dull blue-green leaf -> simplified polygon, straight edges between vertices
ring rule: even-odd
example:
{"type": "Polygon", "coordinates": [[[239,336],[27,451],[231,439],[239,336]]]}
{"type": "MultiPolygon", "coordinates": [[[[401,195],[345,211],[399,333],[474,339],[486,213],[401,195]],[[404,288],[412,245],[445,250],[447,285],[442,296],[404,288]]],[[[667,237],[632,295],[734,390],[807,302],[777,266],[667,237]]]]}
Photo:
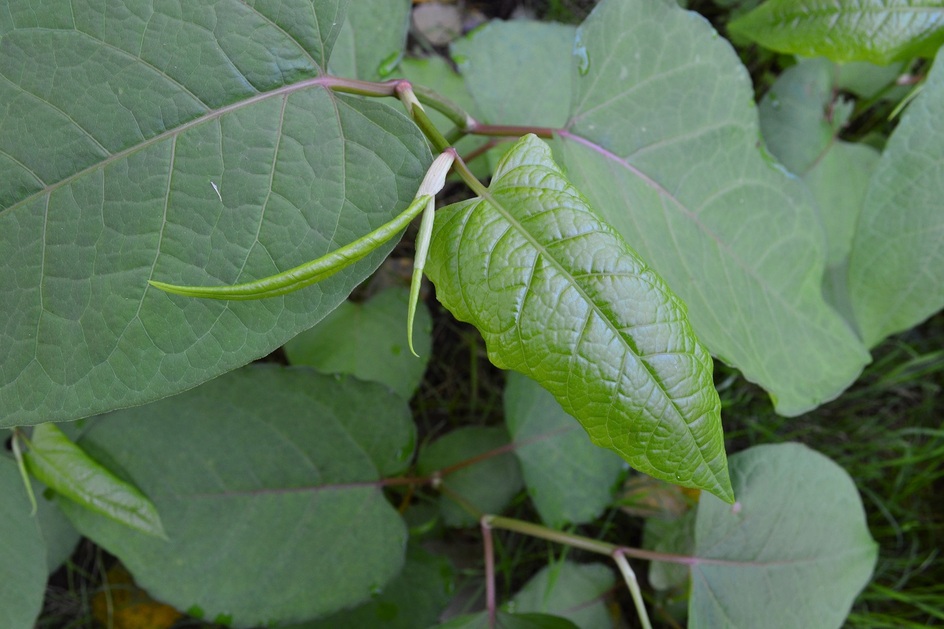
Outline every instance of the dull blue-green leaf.
{"type": "Polygon", "coordinates": [[[720,403],[712,381],[712,360],[689,325],[685,307],[663,282],[590,207],[584,197],[567,182],[544,143],[531,134],[516,143],[502,161],[485,195],[441,209],[437,214],[429,271],[440,300],[457,318],[473,323],[484,336],[491,361],[501,368],[514,369],[538,381],[554,395],[566,411],[578,419],[596,444],[614,450],[640,471],[682,485],[706,489],[732,502],[720,420],[720,403]]]}
{"type": "Polygon", "coordinates": [[[153,404],[115,411],[96,422],[79,443],[88,451],[124,472],[153,499],[161,514],[170,541],[139,535],[94,513],[62,501],[64,511],[81,532],[122,560],[142,587],[180,610],[201,609],[205,618],[227,617],[229,626],[251,628],[301,622],[364,603],[401,571],[408,532],[401,518],[385,496],[379,479],[402,472],[412,457],[415,433],[406,402],[381,385],[323,375],[308,368],[285,368],[268,363],[238,370],[184,393],[153,404]]]}
{"type": "Polygon", "coordinates": [[[861,500],[851,477],[833,461],[799,443],[756,446],[731,457],[731,475],[738,501],[733,507],[707,495],[702,496],[696,516],[689,611],[691,629],[723,627],[754,628],[760,618],[775,618],[778,629],[839,628],[860,590],[869,582],[877,556],[878,546],[870,536],[861,500]]]}
{"type": "Polygon", "coordinates": [[[837,62],[864,61],[882,64],[915,56],[932,56],[944,40],[944,3],[940,0],[768,0],[764,4],[729,24],[730,30],[776,51],[813,57],[823,56],[837,62]]]}
{"type": "Polygon", "coordinates": [[[307,289],[274,299],[236,303],[171,297],[147,284],[152,279],[175,285],[231,285],[271,275],[324,255],[386,224],[409,205],[431,157],[423,135],[397,106],[333,92],[325,67],[344,18],[345,0],[217,1],[210,3],[147,3],[143,14],[127,2],[47,3],[40,12],[29,0],[9,0],[0,15],[0,145],[0,320],[6,321],[0,340],[5,355],[0,368],[0,426],[70,420],[175,394],[266,355],[325,316],[380,264],[394,246],[393,238],[360,261],[307,289]]]}
{"type": "Polygon", "coordinates": [[[941,175],[944,153],[944,53],[940,53],[930,72],[922,92],[907,109],[885,148],[871,177],[852,245],[849,266],[849,288],[858,325],[867,345],[873,346],[890,334],[910,328],[944,307],[944,213],[941,208],[944,195],[944,179],[941,175]]]}
{"type": "Polygon", "coordinates": [[[0,589],[0,627],[19,628],[33,627],[42,607],[47,578],[46,559],[47,551],[37,518],[30,516],[30,504],[15,462],[6,456],[0,456],[0,529],[0,582],[4,583],[0,589]]]}
{"type": "Polygon", "coordinates": [[[384,383],[404,399],[410,399],[418,388],[430,358],[432,345],[432,319],[428,308],[422,300],[417,306],[414,341],[420,358],[415,358],[409,353],[406,333],[409,292],[405,287],[390,287],[362,302],[347,301],[343,303],[312,328],[300,334],[285,345],[284,350],[290,363],[294,365],[309,365],[326,374],[350,374],[362,380],[384,383]]]}
{"type": "Polygon", "coordinates": [[[53,424],[40,424],[34,429],[24,458],[29,472],[48,487],[64,498],[122,524],[152,536],[165,537],[164,530],[157,510],[150,500],[134,486],[120,479],[90,456],[53,424]]]}
{"type": "Polygon", "coordinates": [[[758,150],[758,123],[750,77],[732,48],[703,17],[679,9],[676,3],[641,0],[603,0],[578,30],[571,79],[571,117],[555,149],[572,182],[589,198],[593,206],[660,275],[686,303],[693,328],[711,353],[768,390],[780,414],[797,415],[839,395],[858,375],[870,356],[849,326],[824,301],[821,290],[825,254],[821,229],[806,188],[758,150]]]}

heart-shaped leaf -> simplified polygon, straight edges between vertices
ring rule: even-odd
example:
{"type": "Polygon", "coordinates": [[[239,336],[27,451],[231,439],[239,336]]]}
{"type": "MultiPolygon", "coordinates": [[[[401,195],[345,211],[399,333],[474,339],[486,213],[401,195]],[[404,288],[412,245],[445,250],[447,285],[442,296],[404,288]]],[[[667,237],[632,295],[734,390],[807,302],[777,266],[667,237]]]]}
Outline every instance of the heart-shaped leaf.
{"type": "Polygon", "coordinates": [[[62,500],[63,509],[80,531],[120,558],[144,589],[177,608],[210,620],[225,619],[239,628],[306,620],[362,603],[398,573],[403,563],[407,528],[376,482],[384,476],[401,471],[412,456],[415,432],[405,402],[381,385],[320,375],[308,368],[285,368],[266,365],[244,368],[187,392],[152,404],[111,413],[96,423],[79,443],[93,456],[143,490],[158,507],[169,542],[145,535],[62,500]]]}
{"type": "Polygon", "coordinates": [[[693,327],[711,352],[769,391],[779,413],[793,416],[836,397],[854,380],[870,357],[850,327],[824,300],[821,291],[825,253],[817,218],[806,188],[757,150],[758,124],[750,78],[734,51],[702,17],[682,10],[673,3],[644,0],[602,1],[577,31],[571,119],[561,134],[561,160],[574,184],[586,193],[593,205],[659,273],[688,306],[693,327]]]}
{"type": "Polygon", "coordinates": [[[471,322],[483,333],[491,361],[500,367],[520,371],[551,391],[566,411],[578,419],[596,444],[616,451],[638,470],[679,484],[706,489],[733,501],[728,478],[720,418],[720,403],[712,381],[712,360],[689,326],[684,305],[607,224],[600,220],[582,195],[566,181],[544,142],[529,134],[505,155],[485,195],[444,208],[437,213],[429,271],[441,302],[460,320],[471,322]]]}
{"type": "Polygon", "coordinates": [[[56,4],[35,12],[29,0],[11,0],[0,24],[0,98],[6,112],[0,120],[0,339],[6,353],[0,365],[0,426],[67,420],[172,395],[266,354],[331,312],[390,252],[393,241],[317,286],[264,302],[224,303],[166,295],[146,284],[151,279],[182,285],[233,284],[270,276],[354,242],[407,208],[431,159],[423,134],[401,113],[387,104],[333,93],[323,69],[344,16],[343,0],[288,0],[284,2],[114,3],[56,4]]]}
{"type": "Polygon", "coordinates": [[[877,545],[869,534],[862,504],[855,486],[848,474],[831,460],[799,443],[757,446],[731,457],[731,474],[738,501],[733,507],[710,496],[703,496],[697,510],[689,628],[720,627],[756,628],[759,619],[776,619],[776,626],[785,628],[840,627],[847,616],[853,600],[870,579],[877,556],[877,545]]]}
{"type": "Polygon", "coordinates": [[[855,235],[849,265],[849,285],[857,322],[867,345],[873,346],[890,334],[910,328],[944,307],[944,217],[941,200],[944,195],[944,179],[941,166],[944,161],[944,144],[940,140],[944,131],[944,53],[939,53],[921,93],[909,106],[886,146],[872,176],[855,235]]]}

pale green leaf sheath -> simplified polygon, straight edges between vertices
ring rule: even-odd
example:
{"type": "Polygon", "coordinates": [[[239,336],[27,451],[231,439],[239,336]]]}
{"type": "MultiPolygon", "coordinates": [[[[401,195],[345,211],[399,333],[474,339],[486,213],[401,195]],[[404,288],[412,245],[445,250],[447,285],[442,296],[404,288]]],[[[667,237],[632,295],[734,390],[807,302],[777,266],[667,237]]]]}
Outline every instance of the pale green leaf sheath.
{"type": "Polygon", "coordinates": [[[54,423],[36,425],[30,440],[30,450],[23,455],[28,469],[33,476],[63,497],[113,520],[142,532],[159,537],[165,536],[159,515],[153,504],[135,487],[121,480],[93,459],[67,437],[54,423]]]}
{"type": "Polygon", "coordinates": [[[678,484],[705,489],[727,500],[733,500],[723,445],[719,400],[712,383],[712,359],[691,330],[684,305],[607,224],[600,220],[580,193],[566,181],[544,143],[530,135],[519,141],[501,162],[486,196],[449,206],[437,212],[428,270],[441,302],[459,319],[473,323],[485,338],[491,360],[499,367],[517,370],[537,380],[584,426],[594,443],[616,451],[638,470],[678,484]]]}

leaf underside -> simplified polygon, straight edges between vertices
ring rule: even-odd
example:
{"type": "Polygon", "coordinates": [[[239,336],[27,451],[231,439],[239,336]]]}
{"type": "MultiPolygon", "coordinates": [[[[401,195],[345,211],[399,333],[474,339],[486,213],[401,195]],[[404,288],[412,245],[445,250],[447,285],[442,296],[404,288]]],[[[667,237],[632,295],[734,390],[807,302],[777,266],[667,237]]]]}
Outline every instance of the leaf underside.
{"type": "Polygon", "coordinates": [[[283,368],[269,364],[239,369],[187,392],[148,405],[117,411],[100,419],[78,443],[112,470],[120,470],[152,499],[160,512],[168,540],[141,535],[94,513],[63,502],[63,509],[80,531],[123,561],[143,588],[179,609],[200,608],[208,621],[225,614],[234,627],[279,626],[332,613],[366,601],[401,570],[407,529],[375,481],[402,471],[412,456],[416,433],[406,403],[382,385],[318,374],[309,368],[283,368]]]}
{"type": "Polygon", "coordinates": [[[525,136],[504,157],[485,198],[475,198],[438,211],[428,269],[440,300],[457,318],[473,323],[484,336],[491,361],[500,367],[519,371],[538,381],[556,397],[566,411],[578,419],[596,444],[616,451],[638,470],[678,484],[703,488],[731,501],[720,419],[720,405],[712,380],[712,360],[690,329],[684,306],[665,285],[593,211],[581,194],[568,183],[551,158],[548,146],[533,136],[525,136]]]}
{"type": "Polygon", "coordinates": [[[706,495],[701,498],[696,517],[694,557],[689,613],[691,629],[720,627],[754,627],[758,618],[776,618],[778,628],[841,627],[857,595],[870,580],[877,557],[878,546],[870,536],[862,503],[853,481],[843,469],[823,455],[795,442],[772,445],[756,446],[731,457],[731,475],[739,503],[732,507],[706,495]]]}
{"type": "Polygon", "coordinates": [[[342,0],[287,0],[277,3],[230,0],[183,4],[146,2],[57,4],[39,12],[29,0],[11,0],[0,14],[0,138],[0,339],[0,427],[69,420],[178,393],[266,354],[325,316],[375,269],[396,243],[391,242],[315,287],[263,302],[227,303],[172,297],[148,286],[151,279],[182,285],[234,284],[259,279],[317,258],[370,232],[407,208],[431,158],[423,134],[397,109],[386,103],[336,95],[324,85],[324,67],[345,14],[342,0]]]}

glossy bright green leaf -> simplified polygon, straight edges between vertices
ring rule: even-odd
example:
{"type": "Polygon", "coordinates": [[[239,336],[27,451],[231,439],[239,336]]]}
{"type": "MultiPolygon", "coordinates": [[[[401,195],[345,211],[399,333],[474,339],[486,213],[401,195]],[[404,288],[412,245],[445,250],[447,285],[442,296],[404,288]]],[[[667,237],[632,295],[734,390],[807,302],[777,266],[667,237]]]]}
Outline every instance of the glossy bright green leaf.
{"type": "Polygon", "coordinates": [[[294,626],[288,629],[410,629],[433,626],[448,603],[455,586],[455,571],[448,559],[428,552],[419,547],[411,545],[408,549],[403,570],[367,603],[349,611],[344,611],[321,620],[294,626]]]}
{"type": "Polygon", "coordinates": [[[32,628],[42,608],[47,578],[46,546],[36,518],[30,515],[31,507],[15,462],[9,457],[0,455],[0,539],[0,600],[0,626],[15,629],[32,628]]]}
{"type": "Polygon", "coordinates": [[[822,56],[838,62],[865,61],[881,64],[914,56],[932,56],[944,40],[944,3],[940,0],[768,0],[752,12],[730,23],[729,28],[733,33],[746,37],[776,51],[813,57],[822,56]]]}
{"type": "Polygon", "coordinates": [[[23,454],[29,473],[62,497],[124,525],[150,535],[165,537],[159,514],[149,499],[134,486],[120,479],[84,451],[53,424],[40,424],[35,427],[30,438],[30,449],[23,454]]]}
{"type": "Polygon", "coordinates": [[[507,378],[504,401],[506,424],[515,444],[514,452],[520,464],[528,492],[543,522],[553,528],[562,528],[567,524],[581,524],[593,520],[610,504],[618,477],[622,474],[625,464],[615,453],[601,450],[592,444],[586,433],[563,409],[550,393],[532,380],[511,371],[507,378]]]}
{"type": "Polygon", "coordinates": [[[538,612],[566,618],[582,629],[609,629],[613,627],[613,621],[603,596],[614,587],[615,579],[613,571],[602,564],[579,564],[563,561],[548,566],[537,573],[517,592],[508,605],[509,610],[519,613],[538,612]]]}
{"type": "Polygon", "coordinates": [[[172,395],[267,354],[332,311],[380,262],[396,243],[392,242],[319,285],[266,302],[232,304],[170,296],[147,285],[149,279],[185,285],[232,284],[262,278],[313,259],[358,239],[406,209],[431,159],[424,137],[396,105],[330,92],[322,68],[344,18],[342,0],[286,0],[278,3],[231,0],[177,4],[140,0],[72,5],[11,0],[0,17],[0,205],[0,340],[6,356],[0,363],[0,426],[67,420],[172,395]]]}
{"type": "Polygon", "coordinates": [[[573,26],[554,23],[523,20],[503,21],[495,20],[452,43],[451,53],[467,82],[478,87],[470,90],[479,110],[484,114],[484,122],[499,124],[519,124],[558,127],[566,122],[569,112],[570,100],[559,97],[561,87],[554,83],[557,76],[567,77],[575,31],[573,26]],[[491,89],[480,89],[487,84],[491,89]]]}
{"type": "Polygon", "coordinates": [[[890,139],[872,176],[856,232],[850,259],[849,286],[857,321],[864,339],[870,347],[890,334],[910,328],[944,307],[944,214],[941,207],[944,190],[944,65],[942,52],[932,68],[922,92],[908,107],[890,139]]]}
{"type": "Polygon", "coordinates": [[[683,485],[700,487],[733,501],[727,474],[718,397],[712,382],[712,360],[693,333],[683,305],[658,276],[642,262],[614,230],[598,218],[581,193],[568,183],[552,160],[548,146],[532,135],[521,139],[503,159],[485,198],[476,198],[438,210],[429,271],[439,299],[458,319],[473,323],[484,336],[491,361],[501,368],[518,370],[546,387],[567,411],[581,422],[595,444],[614,450],[639,471],[683,485]]]}
{"type": "Polygon", "coordinates": [[[121,559],[141,586],[158,598],[182,610],[201,610],[204,618],[230,617],[235,627],[304,621],[362,603],[400,572],[407,537],[404,524],[375,481],[401,471],[413,455],[414,430],[406,403],[381,385],[320,375],[310,369],[263,365],[241,369],[182,394],[152,404],[111,413],[96,423],[79,443],[91,454],[141,488],[154,502],[160,512],[169,541],[142,535],[83,509],[63,503],[64,510],[81,532],[121,559]]]}
{"type": "Polygon", "coordinates": [[[395,68],[403,54],[410,23],[411,0],[355,0],[348,3],[346,19],[333,49],[328,70],[335,75],[373,81],[386,78],[395,68]]]}
{"type": "Polygon", "coordinates": [[[731,457],[731,475],[738,501],[733,507],[707,495],[702,495],[695,524],[695,563],[691,566],[692,586],[689,610],[691,629],[726,627],[754,628],[775,619],[777,628],[840,627],[860,590],[869,582],[877,556],[877,547],[868,530],[860,497],[849,475],[827,457],[796,443],[758,446],[731,457]]]}
{"type": "MultiPolygon", "coordinates": [[[[498,610],[495,625],[498,629],[577,629],[577,625],[565,618],[545,614],[531,613],[513,614],[498,610]]],[[[483,611],[478,613],[459,616],[437,626],[440,629],[492,629],[489,623],[488,613],[483,611]]]]}
{"type": "Polygon", "coordinates": [[[351,374],[361,379],[385,384],[405,399],[412,397],[422,378],[431,354],[432,338],[432,321],[426,304],[420,301],[414,331],[414,343],[420,358],[413,357],[407,349],[406,322],[408,290],[397,286],[383,290],[363,303],[345,302],[314,327],[288,342],[284,347],[290,363],[301,365],[309,365],[324,373],[351,374]]]}
{"type": "Polygon", "coordinates": [[[424,475],[443,470],[442,483],[448,490],[440,499],[440,512],[446,525],[454,527],[470,527],[478,525],[478,518],[464,509],[449,497],[453,493],[483,513],[500,513],[522,488],[523,484],[518,463],[509,450],[509,438],[505,428],[468,426],[450,432],[421,450],[418,459],[418,472],[424,475]],[[470,463],[453,471],[446,469],[464,463],[470,463]]]}
{"type": "Polygon", "coordinates": [[[821,288],[825,254],[823,234],[805,188],[757,150],[758,127],[750,78],[730,46],[700,17],[665,2],[642,0],[603,0],[578,30],[573,66],[574,90],[571,118],[556,147],[571,181],[588,196],[593,206],[662,277],[687,304],[693,328],[711,352],[769,391],[779,413],[793,416],[834,398],[856,378],[869,356],[851,329],[823,300],[821,288]]]}

